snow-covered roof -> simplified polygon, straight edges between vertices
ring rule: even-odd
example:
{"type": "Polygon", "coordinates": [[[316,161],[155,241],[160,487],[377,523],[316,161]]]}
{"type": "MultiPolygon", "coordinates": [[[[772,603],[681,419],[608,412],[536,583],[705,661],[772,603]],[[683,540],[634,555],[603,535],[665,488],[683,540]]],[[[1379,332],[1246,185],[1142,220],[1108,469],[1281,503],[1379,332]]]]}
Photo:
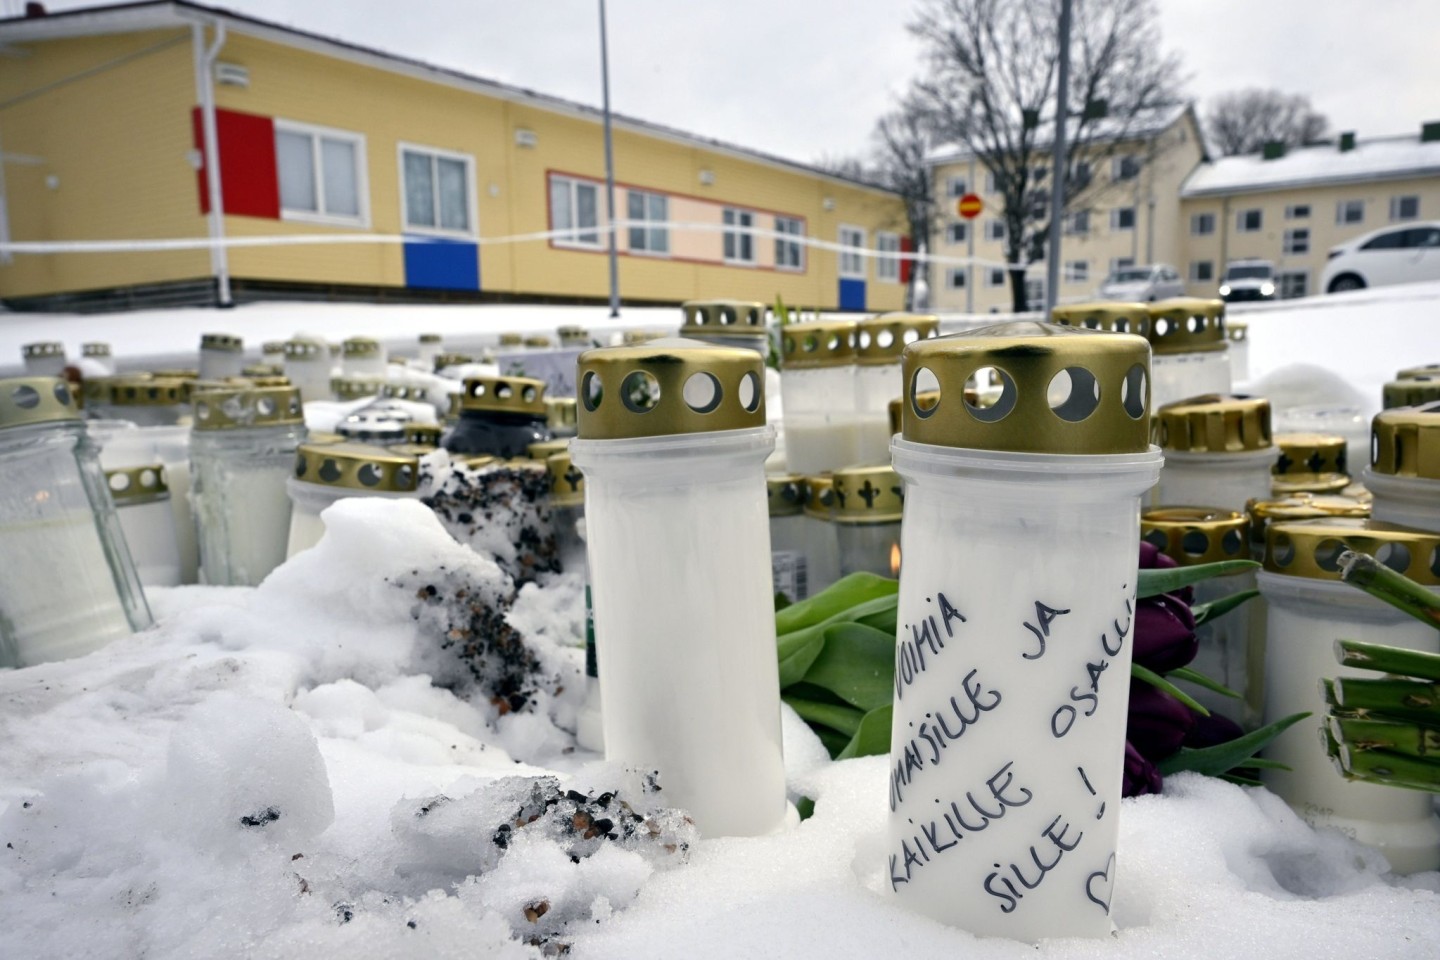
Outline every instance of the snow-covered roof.
{"type": "Polygon", "coordinates": [[[1265,161],[1260,154],[1226,157],[1197,166],[1182,185],[1181,197],[1188,198],[1368,181],[1440,176],[1440,141],[1422,142],[1418,133],[1357,141],[1353,149],[1342,152],[1335,143],[1292,148],[1282,157],[1265,161]]]}
{"type": "MultiPolygon", "coordinates": [[[[1093,142],[1109,142],[1121,140],[1142,140],[1167,130],[1194,109],[1192,102],[1149,109],[1130,119],[1110,117],[1095,121],[1087,132],[1087,139],[1093,142]]],[[[972,153],[964,144],[946,143],[931,148],[926,155],[926,163],[931,167],[970,160],[972,153]]],[[[1048,129],[1053,121],[1046,120],[1036,136],[1035,150],[1046,151],[1050,149],[1051,133],[1048,129]]]]}

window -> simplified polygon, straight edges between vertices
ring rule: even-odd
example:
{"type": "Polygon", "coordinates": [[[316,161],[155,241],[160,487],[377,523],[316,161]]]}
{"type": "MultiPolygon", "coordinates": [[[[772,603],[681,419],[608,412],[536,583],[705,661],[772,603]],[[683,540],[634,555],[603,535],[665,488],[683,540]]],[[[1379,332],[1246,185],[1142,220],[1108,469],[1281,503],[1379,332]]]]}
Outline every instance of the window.
{"type": "Polygon", "coordinates": [[[1089,210],[1072,212],[1063,222],[1063,234],[1070,235],[1086,236],[1089,232],[1089,210]]]}
{"type": "Polygon", "coordinates": [[[402,212],[405,229],[473,236],[472,196],[473,160],[470,156],[401,144],[400,159],[403,183],[402,212]]]}
{"type": "Polygon", "coordinates": [[[1410,248],[1440,248],[1440,228],[1430,227],[1409,228],[1405,233],[1405,247],[1410,248]]]}
{"type": "Polygon", "coordinates": [[[275,147],[281,211],[286,218],[307,219],[363,225],[368,221],[364,137],[358,134],[276,120],[275,125],[275,147]]]}
{"type": "Polygon", "coordinates": [[[1411,220],[1419,218],[1419,196],[1398,196],[1390,198],[1390,220],[1395,221],[1411,220]]]}
{"type": "Polygon", "coordinates": [[[986,221],[985,238],[990,241],[1004,241],[1006,234],[1005,223],[1001,220],[991,219],[986,221]]]}
{"type": "Polygon", "coordinates": [[[1075,166],[1070,186],[1076,190],[1084,189],[1091,181],[1092,173],[1091,164],[1086,161],[1078,161],[1075,166]]]}
{"type": "Polygon", "coordinates": [[[1192,261],[1189,266],[1189,281],[1195,283],[1214,281],[1214,261],[1192,261]]]}
{"type": "Polygon", "coordinates": [[[1063,281],[1069,283],[1089,282],[1089,260],[1073,260],[1063,262],[1063,281]]]}
{"type": "Polygon", "coordinates": [[[1410,231],[1404,230],[1392,230],[1376,236],[1362,245],[1359,249],[1368,251],[1377,250],[1400,249],[1406,246],[1406,234],[1410,231]]]}
{"type": "Polygon", "coordinates": [[[1278,296],[1282,299],[1302,297],[1307,296],[1308,282],[1308,271],[1285,271],[1279,273],[1278,296]]]}
{"type": "Polygon", "coordinates": [[[857,227],[841,226],[839,230],[839,244],[843,248],[839,255],[839,273],[840,277],[864,278],[866,272],[864,258],[861,252],[865,246],[865,231],[857,227]]]}
{"type": "Polygon", "coordinates": [[[1044,181],[1048,175],[1048,166],[1038,166],[1032,169],[1032,182],[1039,183],[1044,181]]]}
{"type": "MultiPolygon", "coordinates": [[[[784,270],[801,271],[805,270],[804,248],[798,240],[783,239],[777,236],[775,244],[775,262],[777,269],[784,270]]],[[[776,216],[775,227],[777,233],[783,234],[787,237],[800,237],[804,235],[803,221],[798,218],[776,216]]]]}
{"type": "Polygon", "coordinates": [[[1134,265],[1134,259],[1131,257],[1117,257],[1110,260],[1110,273],[1113,274],[1119,271],[1130,268],[1134,265]]]}
{"type": "Polygon", "coordinates": [[[560,176],[552,176],[550,186],[550,226],[552,231],[571,231],[553,238],[553,242],[558,246],[600,247],[600,238],[597,230],[598,220],[598,195],[597,184],[560,176]]]}
{"type": "Polygon", "coordinates": [[[1308,219],[1311,214],[1311,209],[1309,204],[1287,205],[1285,212],[1285,217],[1287,220],[1296,219],[1308,219]]]}
{"type": "Polygon", "coordinates": [[[1112,158],[1111,167],[1112,181],[1123,181],[1136,178],[1139,173],[1139,159],[1132,155],[1123,155],[1112,158]]]}
{"type": "Polygon", "coordinates": [[[1239,233],[1252,232],[1257,232],[1261,230],[1263,221],[1261,209],[1249,209],[1237,212],[1236,229],[1239,233]]]}
{"type": "Polygon", "coordinates": [[[754,238],[751,231],[754,225],[754,214],[748,211],[725,207],[722,213],[722,222],[728,228],[723,235],[723,258],[727,263],[750,264],[755,263],[754,238]]]}
{"type": "Polygon", "coordinates": [[[1197,236],[1211,235],[1215,232],[1216,224],[1216,217],[1214,213],[1192,214],[1190,221],[1190,231],[1192,235],[1197,236]]]}
{"type": "Polygon", "coordinates": [[[1285,230],[1283,236],[1282,253],[1286,255],[1308,254],[1310,248],[1308,227],[1285,230]]]}
{"type": "Polygon", "coordinates": [[[668,227],[664,226],[668,219],[668,202],[665,196],[628,189],[626,217],[633,223],[628,228],[628,248],[632,252],[668,255],[668,227]],[[649,224],[657,225],[635,225],[634,221],[649,224]]]}
{"type": "Polygon", "coordinates": [[[1337,203],[1336,223],[1340,225],[1361,224],[1364,220],[1364,200],[1345,200],[1337,203]]]}
{"type": "Polygon", "coordinates": [[[958,198],[964,196],[968,191],[966,177],[953,176],[946,179],[946,196],[950,198],[958,198]]]}
{"type": "Polygon", "coordinates": [[[953,245],[964,244],[968,238],[968,224],[962,221],[948,223],[946,229],[946,242],[953,245]]]}
{"type": "Polygon", "coordinates": [[[965,268],[951,268],[946,271],[946,288],[954,290],[965,289],[967,280],[967,273],[965,268]]]}
{"type": "Polygon", "coordinates": [[[1121,207],[1112,210],[1110,216],[1110,227],[1111,231],[1131,230],[1135,229],[1135,207],[1121,207]]]}
{"type": "Polygon", "coordinates": [[[1007,279],[1006,271],[1001,268],[991,268],[986,271],[986,287],[1001,287],[1005,286],[1007,279]]]}
{"type": "Polygon", "coordinates": [[[994,172],[987,172],[986,177],[986,192],[991,193],[995,193],[999,192],[998,185],[998,181],[994,172]]]}
{"type": "Polygon", "coordinates": [[[886,232],[877,232],[876,250],[879,255],[876,261],[876,280],[881,281],[898,283],[900,278],[900,259],[894,255],[900,253],[900,239],[897,234],[886,232]]]}

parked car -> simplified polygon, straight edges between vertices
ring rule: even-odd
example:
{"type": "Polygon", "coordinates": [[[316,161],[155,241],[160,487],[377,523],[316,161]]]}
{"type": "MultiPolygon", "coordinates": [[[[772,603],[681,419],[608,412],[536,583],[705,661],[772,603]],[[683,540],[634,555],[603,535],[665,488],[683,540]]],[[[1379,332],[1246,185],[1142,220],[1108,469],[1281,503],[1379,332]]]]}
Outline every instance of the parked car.
{"type": "Polygon", "coordinates": [[[1321,290],[1332,293],[1369,287],[1440,279],[1440,222],[1427,222],[1382,228],[1363,235],[1331,249],[1321,283],[1321,290]]]}
{"type": "Polygon", "coordinates": [[[1121,268],[1114,271],[1101,283],[1097,293],[1101,299],[1148,302],[1185,295],[1184,285],[1177,271],[1169,264],[1154,264],[1121,268]]]}
{"type": "Polygon", "coordinates": [[[1257,259],[1230,261],[1224,271],[1218,291],[1222,299],[1228,302],[1242,301],[1271,300],[1275,298],[1277,290],[1275,265],[1271,262],[1257,259]]]}

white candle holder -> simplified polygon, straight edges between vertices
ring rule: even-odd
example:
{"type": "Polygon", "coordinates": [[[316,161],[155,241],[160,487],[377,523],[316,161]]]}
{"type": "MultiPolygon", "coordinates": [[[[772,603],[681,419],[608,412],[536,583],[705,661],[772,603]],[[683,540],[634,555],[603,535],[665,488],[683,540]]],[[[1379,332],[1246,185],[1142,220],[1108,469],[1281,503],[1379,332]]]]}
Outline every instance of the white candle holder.
{"type": "Polygon", "coordinates": [[[208,333],[201,336],[198,373],[201,380],[220,381],[241,375],[244,366],[243,341],[241,337],[222,333],[208,333]]]}
{"type": "Polygon", "coordinates": [[[797,474],[766,475],[771,552],[772,587],[775,594],[782,595],[791,603],[806,599],[810,594],[805,534],[804,502],[805,498],[804,477],[797,474]]]}
{"type": "Polygon", "coordinates": [[[840,579],[838,532],[833,520],[835,501],[832,473],[808,475],[804,478],[803,539],[807,573],[808,593],[815,596],[840,579]]]}
{"type": "Polygon", "coordinates": [[[939,336],[939,321],[937,316],[903,313],[888,313],[859,321],[856,330],[856,402],[859,424],[855,464],[887,463],[889,456],[889,443],[894,431],[890,429],[889,405],[903,390],[900,358],[904,347],[918,340],[939,336]]]}
{"type": "Polygon", "coordinates": [[[261,350],[261,362],[282,370],[285,360],[285,341],[281,340],[262,341],[261,350]]]}
{"type": "Polygon", "coordinates": [[[418,337],[418,345],[417,358],[426,370],[435,370],[434,360],[445,351],[443,336],[437,333],[421,333],[418,337]]]}
{"type": "Polygon", "coordinates": [[[1242,384],[1250,381],[1249,349],[1249,322],[1240,318],[1226,318],[1226,331],[1230,363],[1232,384],[1242,384]]]}
{"type": "Polygon", "coordinates": [[[418,499],[418,465],[415,457],[359,442],[299,444],[294,460],[294,472],[284,485],[291,504],[290,522],[286,553],[287,559],[316,545],[322,537],[325,529],[321,513],[337,500],[355,497],[383,499],[418,499]]]}
{"type": "Polygon", "coordinates": [[[293,386],[300,391],[302,402],[322,401],[331,399],[332,366],[328,344],[318,340],[297,338],[285,342],[283,367],[285,375],[293,386]]]}
{"type": "Polygon", "coordinates": [[[581,355],[579,437],[571,442],[571,454],[586,480],[586,522],[607,758],[658,771],[669,802],[690,812],[702,833],[710,836],[766,834],[785,825],[787,810],[782,755],[768,520],[763,464],[774,443],[774,430],[765,424],[762,359],[756,352],[675,338],[639,346],[593,350],[581,355]]]}
{"type": "Polygon", "coordinates": [[[173,377],[134,375],[87,380],[85,387],[87,416],[94,418],[124,420],[142,427],[176,426],[188,412],[187,399],[193,389],[194,381],[173,377]]]}
{"type": "Polygon", "coordinates": [[[348,378],[377,378],[382,380],[386,377],[387,351],[379,341],[368,337],[352,337],[342,341],[342,376],[348,378]]]}
{"type": "Polygon", "coordinates": [[[835,472],[833,478],[835,505],[833,516],[839,554],[839,572],[842,577],[857,572],[867,572],[891,578],[899,577],[901,562],[901,525],[903,505],[903,486],[900,478],[890,466],[846,467],[835,472]]]}
{"type": "Polygon", "coordinates": [[[593,622],[593,612],[585,535],[585,483],[583,474],[574,466],[568,448],[568,438],[533,444],[529,456],[545,463],[551,478],[551,522],[557,541],[557,548],[562,572],[579,574],[585,583],[586,615],[585,627],[586,647],[585,665],[586,685],[585,698],[577,714],[576,740],[582,747],[599,752],[604,751],[602,698],[598,676],[598,664],[593,622]]]}
{"type": "Polygon", "coordinates": [[[144,587],[170,587],[182,584],[182,569],[174,514],[170,505],[171,496],[165,477],[163,464],[158,462],[136,466],[106,469],[105,476],[139,579],[144,587]]]}
{"type": "Polygon", "coordinates": [[[22,357],[27,377],[48,377],[63,378],[66,365],[65,347],[63,343],[57,341],[29,343],[22,346],[22,357]]]}
{"type": "Polygon", "coordinates": [[[1421,406],[1387,409],[1374,418],[1371,465],[1363,473],[1364,484],[1373,494],[1373,514],[1376,519],[1432,531],[1440,531],[1440,400],[1421,406]]]}
{"type": "Polygon", "coordinates": [[[1140,496],[1158,476],[1162,456],[1148,444],[1148,345],[1142,338],[1042,323],[1012,322],[909,346],[903,356],[906,393],[902,434],[891,442],[893,463],[905,486],[886,869],[892,891],[905,906],[976,934],[1032,941],[1053,937],[1101,937],[1111,931],[1138,558],[1140,496]],[[1004,386],[990,407],[966,401],[965,391],[991,369],[1004,386]],[[921,399],[938,384],[938,400],[921,399]]]}
{"type": "Polygon", "coordinates": [[[1153,353],[1152,410],[1184,399],[1205,394],[1230,394],[1233,381],[1229,355],[1224,302],[1218,299],[1174,298],[1145,305],[1150,315],[1149,337],[1153,353]]]}
{"type": "Polygon", "coordinates": [[[1440,827],[1430,794],[1391,787],[1346,781],[1332,765],[1322,744],[1327,706],[1320,687],[1322,678],[1376,676],[1337,664],[1334,641],[1343,639],[1440,653],[1440,632],[1340,580],[1338,558],[1344,550],[1364,551],[1429,588],[1440,586],[1440,577],[1430,564],[1440,546],[1440,536],[1378,521],[1329,519],[1272,523],[1267,532],[1267,551],[1258,584],[1268,604],[1264,718],[1267,723],[1304,710],[1312,715],[1289,728],[1267,747],[1265,756],[1291,768],[1261,770],[1262,780],[1312,825],[1337,829],[1385,854],[1395,872],[1405,874],[1440,868],[1440,827]]]}
{"type": "Polygon", "coordinates": [[[150,626],[150,613],[93,444],[67,384],[56,377],[23,377],[0,381],[0,557],[0,666],[21,667],[88,654],[117,638],[150,626]]]}
{"type": "Polygon", "coordinates": [[[98,342],[89,342],[82,344],[82,357],[91,362],[101,371],[103,376],[114,376],[116,372],[116,367],[110,343],[98,342]]]}
{"type": "Polygon", "coordinates": [[[1271,435],[1269,401],[1260,398],[1231,396],[1205,395],[1158,408],[1157,414],[1159,442],[1165,456],[1155,503],[1161,506],[1204,506],[1240,511],[1250,499],[1265,499],[1271,497],[1271,469],[1276,457],[1271,435]]]}
{"type": "Polygon", "coordinates": [[[191,443],[192,500],[198,524],[201,567],[205,583],[218,586],[256,586],[286,558],[292,506],[285,486],[294,466],[297,447],[306,438],[299,390],[291,387],[216,389],[197,394],[191,443]]]}
{"type": "MultiPolygon", "coordinates": [[[[752,350],[764,357],[768,356],[772,342],[767,328],[765,304],[753,301],[718,299],[688,301],[682,304],[683,320],[679,336],[711,344],[752,350]]],[[[656,339],[651,334],[641,331],[647,339],[656,339]]]]}
{"type": "Polygon", "coordinates": [[[569,348],[588,348],[595,345],[593,337],[587,328],[577,325],[563,325],[557,328],[557,333],[562,347],[569,348]]]}
{"type": "Polygon", "coordinates": [[[790,471],[808,475],[829,471],[859,463],[860,417],[856,406],[855,325],[853,321],[826,321],[785,325],[780,331],[781,383],[786,459],[790,471]]]}

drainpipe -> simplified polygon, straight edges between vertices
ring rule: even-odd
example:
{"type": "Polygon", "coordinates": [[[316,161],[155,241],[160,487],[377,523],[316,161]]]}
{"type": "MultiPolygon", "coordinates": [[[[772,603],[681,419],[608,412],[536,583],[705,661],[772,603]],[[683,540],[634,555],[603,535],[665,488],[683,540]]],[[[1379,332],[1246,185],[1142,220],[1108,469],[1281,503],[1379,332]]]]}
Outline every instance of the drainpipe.
{"type": "Polygon", "coordinates": [[[205,45],[205,27],[203,23],[192,24],[192,32],[197,92],[200,103],[208,194],[210,199],[208,229],[210,240],[215,241],[210,250],[211,270],[217,282],[218,306],[233,307],[227,250],[220,242],[225,238],[224,209],[213,78],[213,67],[226,38],[226,25],[221,21],[214,25],[215,35],[213,44],[207,49],[205,45]]]}

